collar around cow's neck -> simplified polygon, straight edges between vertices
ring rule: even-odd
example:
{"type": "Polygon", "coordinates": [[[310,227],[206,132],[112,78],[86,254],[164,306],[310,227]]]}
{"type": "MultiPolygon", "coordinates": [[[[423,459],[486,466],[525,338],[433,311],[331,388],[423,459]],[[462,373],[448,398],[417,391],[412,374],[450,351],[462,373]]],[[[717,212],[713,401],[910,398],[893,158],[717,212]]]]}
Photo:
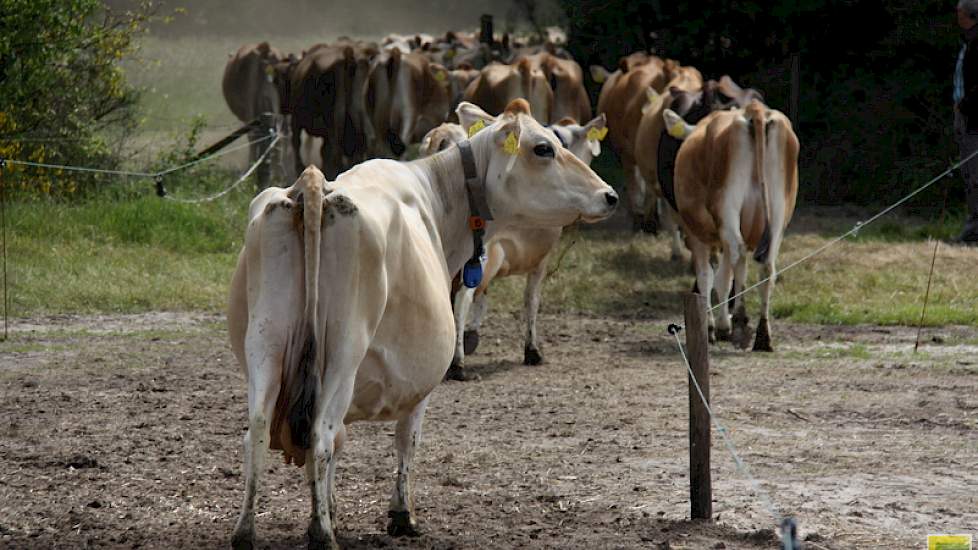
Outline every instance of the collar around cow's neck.
{"type": "Polygon", "coordinates": [[[483,222],[493,220],[492,214],[488,204],[485,186],[485,182],[478,175],[474,155],[472,151],[471,144],[467,140],[458,143],[465,180],[465,184],[470,210],[470,218],[481,218],[483,222]]]}
{"type": "Polygon", "coordinates": [[[484,179],[479,177],[470,142],[466,140],[457,144],[460,154],[465,181],[465,186],[469,204],[469,211],[468,224],[473,236],[473,254],[463,267],[462,281],[467,288],[476,288],[482,281],[482,257],[485,251],[483,240],[486,221],[494,220],[487,200],[484,179]]]}

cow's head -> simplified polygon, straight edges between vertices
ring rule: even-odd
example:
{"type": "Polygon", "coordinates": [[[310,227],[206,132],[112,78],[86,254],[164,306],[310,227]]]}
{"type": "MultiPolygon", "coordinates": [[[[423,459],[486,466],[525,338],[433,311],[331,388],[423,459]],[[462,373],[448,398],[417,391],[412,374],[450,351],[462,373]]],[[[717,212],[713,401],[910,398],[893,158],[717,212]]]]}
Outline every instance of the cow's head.
{"type": "Polygon", "coordinates": [[[594,157],[601,155],[601,142],[607,134],[605,114],[602,113],[583,126],[579,125],[576,121],[570,118],[565,118],[548,128],[555,134],[563,146],[589,166],[594,157]]]}
{"type": "Polygon", "coordinates": [[[422,140],[419,150],[419,155],[425,157],[446,149],[467,139],[466,131],[459,124],[449,123],[443,123],[426,134],[422,140]]]}
{"type": "Polygon", "coordinates": [[[487,198],[495,218],[499,223],[535,226],[564,226],[579,220],[595,222],[611,216],[618,202],[618,195],[581,160],[561,145],[554,133],[538,123],[531,115],[528,103],[522,99],[515,99],[499,117],[493,117],[475,105],[465,102],[459,105],[457,113],[462,126],[467,129],[480,173],[484,175],[487,198]]]}

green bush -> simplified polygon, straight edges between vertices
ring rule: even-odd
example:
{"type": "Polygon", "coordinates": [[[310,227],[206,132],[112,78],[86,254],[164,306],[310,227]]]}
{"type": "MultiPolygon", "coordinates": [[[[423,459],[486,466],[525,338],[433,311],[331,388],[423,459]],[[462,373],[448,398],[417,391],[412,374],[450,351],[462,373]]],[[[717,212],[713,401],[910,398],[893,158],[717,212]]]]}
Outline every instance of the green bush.
{"type": "MultiPolygon", "coordinates": [[[[0,0],[0,156],[10,159],[57,164],[77,164],[88,166],[116,167],[120,160],[109,147],[109,138],[125,133],[134,126],[133,108],[138,98],[138,92],[127,83],[120,67],[121,60],[135,51],[135,39],[149,20],[153,6],[149,1],[138,3],[134,10],[110,10],[99,0],[0,0]]],[[[61,178],[59,172],[12,165],[4,172],[3,185],[22,194],[63,196],[73,194],[92,182],[93,178],[61,178]]]]}

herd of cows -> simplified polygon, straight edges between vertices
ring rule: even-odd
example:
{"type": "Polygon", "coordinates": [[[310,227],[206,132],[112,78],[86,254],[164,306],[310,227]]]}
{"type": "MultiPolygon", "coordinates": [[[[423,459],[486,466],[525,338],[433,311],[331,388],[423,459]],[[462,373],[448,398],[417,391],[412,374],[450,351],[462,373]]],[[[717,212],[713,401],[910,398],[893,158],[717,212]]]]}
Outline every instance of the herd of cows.
{"type": "MultiPolygon", "coordinates": [[[[333,547],[333,480],[337,456],[346,438],[345,424],[359,420],[396,420],[397,478],[390,505],[390,535],[417,534],[409,473],[429,395],[445,376],[464,378],[463,359],[478,343],[478,329],[487,309],[486,287],[497,276],[527,274],[525,364],[540,363],[535,322],[547,260],[568,224],[603,220],[615,211],[620,197],[588,167],[606,134],[626,173],[625,202],[636,228],[660,223],[669,230],[676,259],[683,241],[692,254],[697,290],[724,298],[743,289],[751,251],[765,273],[754,350],[771,351],[769,305],[775,279],[775,260],[796,199],[798,142],[787,117],[765,105],[759,92],[739,87],[732,79],[705,80],[697,69],[639,51],[621,59],[615,72],[592,66],[592,79],[602,85],[594,119],[581,67],[556,45],[481,44],[475,34],[452,32],[442,37],[388,35],[380,44],[341,39],[287,57],[265,43],[242,47],[228,62],[222,87],[231,110],[244,122],[268,111],[284,114],[290,125],[298,178],[290,188],[267,188],[252,201],[245,243],[232,282],[229,317],[232,348],[248,379],[249,427],[245,440],[246,488],[243,509],[231,540],[236,548],[253,547],[256,489],[267,449],[283,449],[287,462],[305,466],[312,493],[312,519],[307,533],[310,547],[333,547]],[[400,162],[410,145],[420,143],[419,160],[400,162]]],[[[709,315],[710,335],[748,348],[751,336],[743,298],[719,300],[717,316],[709,315]]]]}

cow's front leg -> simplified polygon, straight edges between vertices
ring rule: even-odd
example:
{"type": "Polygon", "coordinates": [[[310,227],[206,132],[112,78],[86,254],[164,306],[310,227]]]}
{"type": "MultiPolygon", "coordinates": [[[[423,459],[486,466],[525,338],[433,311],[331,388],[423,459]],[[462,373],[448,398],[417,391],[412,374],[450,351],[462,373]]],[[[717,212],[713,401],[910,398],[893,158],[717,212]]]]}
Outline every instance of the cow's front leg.
{"type": "Polygon", "coordinates": [[[452,361],[445,375],[445,379],[460,381],[467,381],[469,378],[464,369],[464,359],[467,352],[465,348],[465,340],[466,334],[465,327],[469,309],[472,302],[472,297],[475,290],[462,286],[455,293],[453,310],[456,326],[456,341],[455,352],[452,361]]]}
{"type": "Polygon", "coordinates": [[[388,515],[390,519],[387,529],[388,534],[395,537],[406,536],[415,537],[419,535],[412,494],[410,475],[415,451],[421,440],[423,418],[429,397],[425,397],[407,416],[398,421],[395,436],[395,442],[398,458],[398,468],[396,484],[390,502],[388,515]]]}
{"type": "Polygon", "coordinates": [[[547,264],[547,257],[544,257],[534,271],[527,275],[527,284],[525,289],[524,302],[527,329],[524,352],[524,365],[540,365],[543,361],[543,357],[537,345],[537,332],[536,327],[538,312],[540,304],[542,282],[546,274],[547,264]]]}

